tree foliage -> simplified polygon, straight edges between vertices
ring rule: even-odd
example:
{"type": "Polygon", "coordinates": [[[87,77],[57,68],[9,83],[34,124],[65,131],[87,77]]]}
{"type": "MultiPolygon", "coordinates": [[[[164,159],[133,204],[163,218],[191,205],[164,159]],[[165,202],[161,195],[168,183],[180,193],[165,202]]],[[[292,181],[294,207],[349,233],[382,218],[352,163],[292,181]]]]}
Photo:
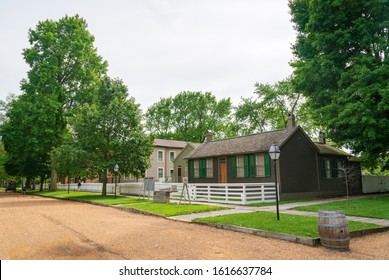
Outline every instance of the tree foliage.
{"type": "Polygon", "coordinates": [[[302,126],[310,135],[316,132],[314,126],[310,113],[305,103],[305,97],[301,94],[295,92],[291,83],[289,78],[272,85],[255,83],[254,97],[246,98],[242,98],[242,102],[238,105],[235,112],[236,132],[239,135],[244,135],[271,130],[285,128],[287,123],[288,113],[293,113],[296,117],[296,122],[302,126]]]}
{"type": "Polygon", "coordinates": [[[73,134],[73,138],[72,142],[77,146],[77,150],[82,150],[84,153],[88,174],[92,177],[102,173],[104,179],[102,195],[106,195],[106,186],[108,174],[113,174],[115,164],[119,164],[120,173],[127,175],[131,174],[136,177],[141,177],[149,166],[150,156],[153,150],[153,138],[145,134],[141,122],[142,116],[141,111],[133,98],[128,98],[128,91],[126,86],[119,80],[113,80],[106,76],[103,80],[94,103],[82,105],[71,120],[71,130],[73,134]]]}
{"type": "MultiPolygon", "coordinates": [[[[41,176],[48,174],[47,169],[50,164],[50,155],[52,150],[61,144],[63,135],[66,131],[67,117],[71,115],[77,107],[83,104],[92,102],[102,76],[106,72],[107,62],[103,62],[93,45],[94,37],[88,32],[86,22],[78,16],[71,17],[67,16],[57,21],[47,20],[39,23],[34,30],[29,29],[29,39],[30,47],[23,50],[23,56],[30,69],[27,74],[27,79],[22,80],[21,87],[23,94],[10,104],[6,117],[6,121],[1,131],[5,149],[7,153],[6,168],[8,172],[22,176],[41,176]]],[[[56,186],[54,179],[52,184],[53,190],[56,186]]]]}
{"type": "Polygon", "coordinates": [[[186,91],[180,93],[174,97],[163,98],[158,102],[148,108],[146,115],[146,128],[151,132],[155,134],[158,138],[182,140],[196,142],[203,142],[208,131],[212,131],[216,137],[222,137],[231,113],[231,102],[229,98],[217,101],[215,96],[208,92],[192,92],[186,91]]]}
{"type": "Polygon", "coordinates": [[[378,158],[384,158],[388,157],[389,135],[389,16],[389,2],[381,0],[339,0],[335,1],[313,0],[291,0],[289,4],[298,39],[292,48],[296,57],[292,64],[295,76],[294,82],[298,91],[307,96],[311,107],[315,112],[315,116],[327,129],[327,135],[338,144],[347,146],[357,153],[361,153],[366,160],[371,163],[376,163],[378,158]]]}

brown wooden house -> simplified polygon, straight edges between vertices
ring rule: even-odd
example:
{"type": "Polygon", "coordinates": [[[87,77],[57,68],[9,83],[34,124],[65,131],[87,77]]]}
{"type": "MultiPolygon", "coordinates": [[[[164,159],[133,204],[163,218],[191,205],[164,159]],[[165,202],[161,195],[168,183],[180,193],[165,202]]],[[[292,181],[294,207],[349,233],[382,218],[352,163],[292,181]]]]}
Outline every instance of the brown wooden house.
{"type": "Polygon", "coordinates": [[[231,138],[219,140],[212,140],[208,136],[206,142],[194,149],[187,157],[189,169],[189,183],[255,183],[260,182],[267,183],[275,181],[273,161],[269,157],[268,151],[272,143],[276,143],[282,152],[277,164],[277,171],[280,195],[280,200],[285,200],[312,197],[323,197],[343,195],[348,194],[344,178],[344,173],[340,167],[353,166],[357,173],[350,177],[349,194],[358,194],[362,193],[360,162],[353,160],[351,155],[341,150],[326,144],[322,133],[318,144],[312,141],[300,126],[294,126],[294,119],[291,115],[288,121],[288,128],[245,136],[231,138]]]}

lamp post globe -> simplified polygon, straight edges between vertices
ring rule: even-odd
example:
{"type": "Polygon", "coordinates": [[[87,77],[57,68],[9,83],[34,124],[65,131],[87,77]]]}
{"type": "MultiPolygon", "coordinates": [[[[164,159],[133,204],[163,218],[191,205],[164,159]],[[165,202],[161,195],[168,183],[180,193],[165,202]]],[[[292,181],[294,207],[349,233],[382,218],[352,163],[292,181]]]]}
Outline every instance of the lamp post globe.
{"type": "Polygon", "coordinates": [[[117,163],[116,163],[114,167],[115,177],[115,192],[114,196],[116,200],[117,185],[117,174],[119,170],[119,167],[117,163]]]}
{"type": "Polygon", "coordinates": [[[279,203],[278,192],[277,173],[277,160],[279,159],[281,151],[280,150],[278,146],[274,143],[270,146],[269,153],[269,155],[272,160],[273,158],[274,164],[274,170],[275,182],[276,200],[276,206],[277,216],[277,220],[279,220],[279,203]]]}

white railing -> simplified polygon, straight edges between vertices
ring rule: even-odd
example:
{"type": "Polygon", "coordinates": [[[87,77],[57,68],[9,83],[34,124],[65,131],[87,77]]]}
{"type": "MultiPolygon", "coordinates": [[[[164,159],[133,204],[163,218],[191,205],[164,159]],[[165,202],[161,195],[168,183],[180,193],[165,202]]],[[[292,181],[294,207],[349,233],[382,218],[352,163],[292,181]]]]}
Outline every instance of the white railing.
{"type": "MultiPolygon", "coordinates": [[[[276,198],[275,183],[246,183],[248,184],[233,183],[229,184],[189,184],[188,189],[190,200],[196,202],[224,203],[245,205],[254,203],[275,202],[276,198]]],[[[143,195],[151,197],[153,196],[153,192],[144,191],[143,182],[137,182],[135,183],[121,183],[117,184],[117,193],[124,195],[134,195],[138,196],[143,195]]],[[[181,183],[161,183],[155,182],[155,190],[167,189],[176,187],[177,191],[171,193],[171,198],[176,199],[180,199],[182,194],[183,184],[181,183]]],[[[80,190],[81,191],[101,193],[102,189],[102,183],[83,183],[80,190]]],[[[113,194],[114,192],[115,184],[109,183],[111,184],[107,184],[107,194],[113,194]]],[[[58,189],[67,190],[67,184],[58,185],[58,189]]],[[[70,184],[70,190],[77,190],[77,184],[70,184]]],[[[184,192],[185,198],[188,199],[186,192],[184,192]]]]}
{"type": "Polygon", "coordinates": [[[246,184],[232,183],[230,184],[191,184],[189,188],[189,192],[191,196],[191,200],[196,201],[219,203],[237,204],[244,205],[256,203],[270,202],[274,202],[276,199],[275,183],[248,183],[246,184]]]}
{"type": "MultiPolygon", "coordinates": [[[[97,193],[101,193],[102,191],[102,183],[82,183],[81,186],[80,191],[85,192],[97,193]]],[[[108,184],[107,185],[107,193],[110,194],[114,194],[115,186],[115,184],[110,183],[108,184]]],[[[58,190],[68,190],[68,184],[58,184],[58,187],[57,185],[58,190]]],[[[78,189],[77,182],[76,184],[72,183],[69,187],[69,190],[73,191],[77,191],[78,189]]],[[[117,192],[120,192],[120,187],[118,183],[117,188],[117,192]]]]}

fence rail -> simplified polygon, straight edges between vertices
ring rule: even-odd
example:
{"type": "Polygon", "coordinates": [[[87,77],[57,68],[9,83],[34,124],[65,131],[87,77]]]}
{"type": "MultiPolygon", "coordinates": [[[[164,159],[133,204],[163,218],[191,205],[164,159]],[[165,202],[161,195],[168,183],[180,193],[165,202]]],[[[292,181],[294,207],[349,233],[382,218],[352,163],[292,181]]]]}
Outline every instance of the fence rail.
{"type": "MultiPolygon", "coordinates": [[[[224,203],[245,205],[248,204],[268,202],[274,202],[276,199],[275,183],[248,183],[246,184],[189,184],[188,188],[190,200],[196,202],[224,203]]],[[[117,184],[117,193],[124,195],[148,196],[153,197],[153,191],[144,191],[144,187],[142,182],[136,183],[121,183],[117,184]]],[[[168,189],[169,188],[177,189],[177,191],[171,193],[171,198],[180,199],[182,193],[183,185],[182,183],[160,183],[156,182],[155,185],[154,190],[168,189]]],[[[81,191],[101,193],[102,189],[102,184],[94,183],[95,184],[84,183],[81,187],[81,191]]],[[[107,184],[107,193],[113,194],[115,185],[113,184],[107,184]]],[[[77,190],[77,184],[70,184],[70,190],[77,190]]],[[[67,190],[67,185],[59,185],[58,189],[67,190]]],[[[184,193],[186,199],[188,199],[187,194],[184,193]]]]}

